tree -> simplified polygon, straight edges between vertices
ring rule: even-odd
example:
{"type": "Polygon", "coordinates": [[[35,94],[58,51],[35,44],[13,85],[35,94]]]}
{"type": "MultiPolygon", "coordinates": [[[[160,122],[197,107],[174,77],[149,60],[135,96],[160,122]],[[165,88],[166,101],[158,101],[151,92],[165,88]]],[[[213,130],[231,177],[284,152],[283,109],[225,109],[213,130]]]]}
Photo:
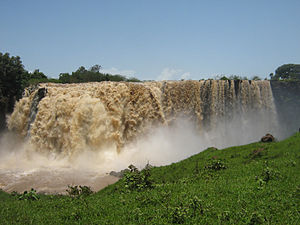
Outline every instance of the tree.
{"type": "Polygon", "coordinates": [[[300,64],[284,64],[276,69],[274,79],[300,79],[300,64]]]}
{"type": "Polygon", "coordinates": [[[225,76],[223,76],[219,79],[222,80],[231,80],[225,76]]]}
{"type": "Polygon", "coordinates": [[[0,86],[2,95],[1,97],[7,98],[8,107],[11,112],[15,98],[18,99],[21,97],[23,91],[22,88],[22,79],[25,72],[24,66],[23,65],[19,56],[14,57],[14,56],[10,57],[8,52],[4,54],[0,53],[0,86]]]}
{"type": "Polygon", "coordinates": [[[43,73],[38,70],[40,69],[36,69],[35,71],[34,69],[34,72],[30,74],[30,79],[47,79],[47,76],[43,73]]]}
{"type": "Polygon", "coordinates": [[[262,79],[258,76],[254,76],[253,75],[252,80],[260,80],[262,79]]]}
{"type": "Polygon", "coordinates": [[[76,73],[83,73],[87,72],[86,68],[84,66],[80,66],[77,70],[77,71],[74,72],[76,73]]]}
{"type": "Polygon", "coordinates": [[[249,79],[245,76],[243,77],[236,75],[232,75],[228,77],[230,78],[228,79],[233,80],[247,80],[249,79]]]}
{"type": "Polygon", "coordinates": [[[2,54],[0,51],[0,130],[5,127],[5,114],[12,111],[14,104],[15,100],[21,98],[23,90],[22,89],[22,79],[24,75],[25,71],[19,56],[14,57],[14,56],[10,57],[9,53],[2,54]]]}
{"type": "Polygon", "coordinates": [[[99,73],[99,72],[102,67],[99,65],[97,64],[93,66],[88,70],[95,73],[99,73]]]}
{"type": "Polygon", "coordinates": [[[70,74],[68,73],[60,73],[59,76],[59,80],[63,83],[70,83],[70,74]]]}

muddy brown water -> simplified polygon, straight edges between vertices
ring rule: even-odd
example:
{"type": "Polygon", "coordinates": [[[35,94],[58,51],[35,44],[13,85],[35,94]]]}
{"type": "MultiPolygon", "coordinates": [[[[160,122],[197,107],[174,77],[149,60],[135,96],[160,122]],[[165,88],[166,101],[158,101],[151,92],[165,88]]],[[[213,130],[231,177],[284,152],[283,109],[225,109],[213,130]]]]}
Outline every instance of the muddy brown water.
{"type": "Polygon", "coordinates": [[[76,171],[67,169],[63,170],[40,169],[35,171],[10,171],[0,170],[0,189],[1,189],[7,192],[11,192],[15,191],[21,193],[32,188],[34,188],[38,193],[51,194],[67,194],[66,190],[68,187],[68,185],[85,185],[90,187],[94,191],[98,191],[111,184],[117,182],[119,178],[105,174],[99,174],[91,172],[76,171]]]}

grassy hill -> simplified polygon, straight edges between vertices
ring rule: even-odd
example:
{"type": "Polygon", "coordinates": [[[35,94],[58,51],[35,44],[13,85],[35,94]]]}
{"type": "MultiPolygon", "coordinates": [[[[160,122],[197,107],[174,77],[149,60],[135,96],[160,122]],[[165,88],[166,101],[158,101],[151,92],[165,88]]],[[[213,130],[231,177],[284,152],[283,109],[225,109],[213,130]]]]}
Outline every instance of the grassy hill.
{"type": "Polygon", "coordinates": [[[183,161],[162,167],[149,168],[142,171],[136,171],[133,167],[131,173],[127,173],[124,178],[115,184],[111,185],[97,193],[89,195],[88,190],[83,189],[83,195],[75,191],[80,189],[73,188],[73,196],[57,196],[38,195],[33,191],[26,194],[12,195],[0,191],[0,212],[1,224],[174,224],[178,223],[193,224],[300,224],[300,132],[283,141],[274,143],[254,143],[247,145],[218,150],[214,148],[210,148],[183,161]]]}

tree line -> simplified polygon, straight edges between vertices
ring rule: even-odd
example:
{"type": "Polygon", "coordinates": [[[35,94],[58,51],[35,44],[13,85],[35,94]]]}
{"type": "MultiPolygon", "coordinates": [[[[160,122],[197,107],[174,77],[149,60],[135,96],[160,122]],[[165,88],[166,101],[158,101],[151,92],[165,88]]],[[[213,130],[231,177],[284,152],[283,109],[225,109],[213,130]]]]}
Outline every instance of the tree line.
{"type": "MultiPolygon", "coordinates": [[[[269,74],[270,80],[280,80],[287,81],[300,80],[300,64],[285,64],[281,66],[280,66],[275,70],[275,74],[273,73],[271,73],[269,74]]],[[[224,76],[217,77],[217,79],[222,80],[248,80],[248,78],[247,77],[243,77],[236,75],[232,75],[228,77],[224,76]]],[[[254,76],[250,79],[253,80],[261,80],[261,78],[257,76],[254,76]]]]}
{"type": "Polygon", "coordinates": [[[136,82],[140,82],[140,80],[136,78],[132,77],[133,78],[126,78],[125,76],[119,75],[113,75],[106,73],[102,73],[100,72],[101,66],[96,64],[97,65],[92,66],[91,68],[87,69],[83,66],[79,67],[76,71],[71,73],[72,74],[66,73],[60,73],[58,81],[62,83],[75,83],[92,82],[111,81],[115,81],[136,82]]]}

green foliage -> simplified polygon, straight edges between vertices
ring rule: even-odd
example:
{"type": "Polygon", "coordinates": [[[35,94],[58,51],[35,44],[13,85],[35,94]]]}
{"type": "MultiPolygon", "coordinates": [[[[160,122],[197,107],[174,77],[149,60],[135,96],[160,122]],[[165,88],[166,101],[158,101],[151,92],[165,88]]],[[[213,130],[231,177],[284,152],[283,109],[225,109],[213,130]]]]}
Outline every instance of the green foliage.
{"type": "Polygon", "coordinates": [[[69,196],[73,197],[77,197],[86,196],[93,194],[93,192],[90,187],[86,186],[79,186],[81,185],[77,186],[77,185],[75,186],[68,186],[68,189],[66,190],[69,196]]]}
{"type": "Polygon", "coordinates": [[[177,207],[175,207],[173,208],[171,213],[172,223],[177,224],[183,224],[188,216],[188,208],[181,206],[177,207]]]}
{"type": "Polygon", "coordinates": [[[192,215],[194,216],[198,213],[203,214],[204,212],[203,205],[203,201],[196,196],[192,197],[189,201],[189,207],[190,207],[192,211],[192,215]]]}
{"type": "Polygon", "coordinates": [[[300,64],[285,64],[277,68],[275,72],[275,76],[271,76],[271,79],[276,80],[280,79],[287,80],[299,80],[300,78],[300,64]]]}
{"type": "Polygon", "coordinates": [[[25,72],[25,70],[21,60],[19,56],[14,56],[10,57],[9,53],[2,54],[0,51],[0,104],[2,101],[1,108],[7,108],[9,112],[10,110],[11,112],[13,105],[15,97],[16,98],[20,98],[22,94],[21,86],[22,84],[22,78],[25,72]]]}
{"type": "Polygon", "coordinates": [[[219,79],[222,80],[231,80],[225,76],[223,76],[219,79]]]}
{"type": "Polygon", "coordinates": [[[100,72],[101,66],[97,65],[93,65],[90,69],[87,70],[84,66],[79,67],[76,71],[71,74],[67,73],[61,73],[59,76],[59,81],[63,83],[74,83],[91,82],[112,81],[124,81],[129,82],[127,81],[134,82],[139,82],[141,81],[136,78],[131,78],[127,79],[126,77],[120,75],[116,75],[106,74],[100,72]]]}
{"type": "Polygon", "coordinates": [[[280,173],[278,171],[267,166],[263,169],[262,175],[261,173],[262,180],[266,182],[266,183],[270,181],[271,179],[275,179],[280,177],[280,173]]]}
{"type": "Polygon", "coordinates": [[[251,80],[256,80],[254,81],[260,80],[262,79],[258,76],[253,76],[251,80]]]}
{"type": "Polygon", "coordinates": [[[228,79],[233,80],[248,80],[248,79],[245,75],[244,77],[236,75],[232,75],[228,77],[230,78],[228,79]]]}
{"type": "Polygon", "coordinates": [[[205,167],[207,169],[216,171],[225,169],[227,168],[225,164],[221,160],[215,159],[211,160],[205,167]]]}
{"type": "Polygon", "coordinates": [[[12,196],[16,196],[18,199],[19,200],[23,200],[27,201],[28,200],[32,201],[39,200],[40,197],[39,196],[36,192],[36,190],[32,188],[30,191],[24,191],[23,194],[18,194],[17,192],[13,192],[12,195],[12,196]]]}
{"type": "Polygon", "coordinates": [[[214,79],[225,80],[248,80],[248,79],[245,75],[244,77],[236,75],[230,75],[229,77],[225,76],[219,77],[221,76],[218,76],[214,79]]]}
{"type": "Polygon", "coordinates": [[[148,188],[152,188],[153,184],[152,183],[150,170],[149,166],[146,166],[144,170],[140,171],[133,165],[131,165],[127,168],[129,168],[129,171],[125,172],[124,176],[123,180],[124,179],[125,188],[131,191],[134,190],[142,190],[148,188]]]}

